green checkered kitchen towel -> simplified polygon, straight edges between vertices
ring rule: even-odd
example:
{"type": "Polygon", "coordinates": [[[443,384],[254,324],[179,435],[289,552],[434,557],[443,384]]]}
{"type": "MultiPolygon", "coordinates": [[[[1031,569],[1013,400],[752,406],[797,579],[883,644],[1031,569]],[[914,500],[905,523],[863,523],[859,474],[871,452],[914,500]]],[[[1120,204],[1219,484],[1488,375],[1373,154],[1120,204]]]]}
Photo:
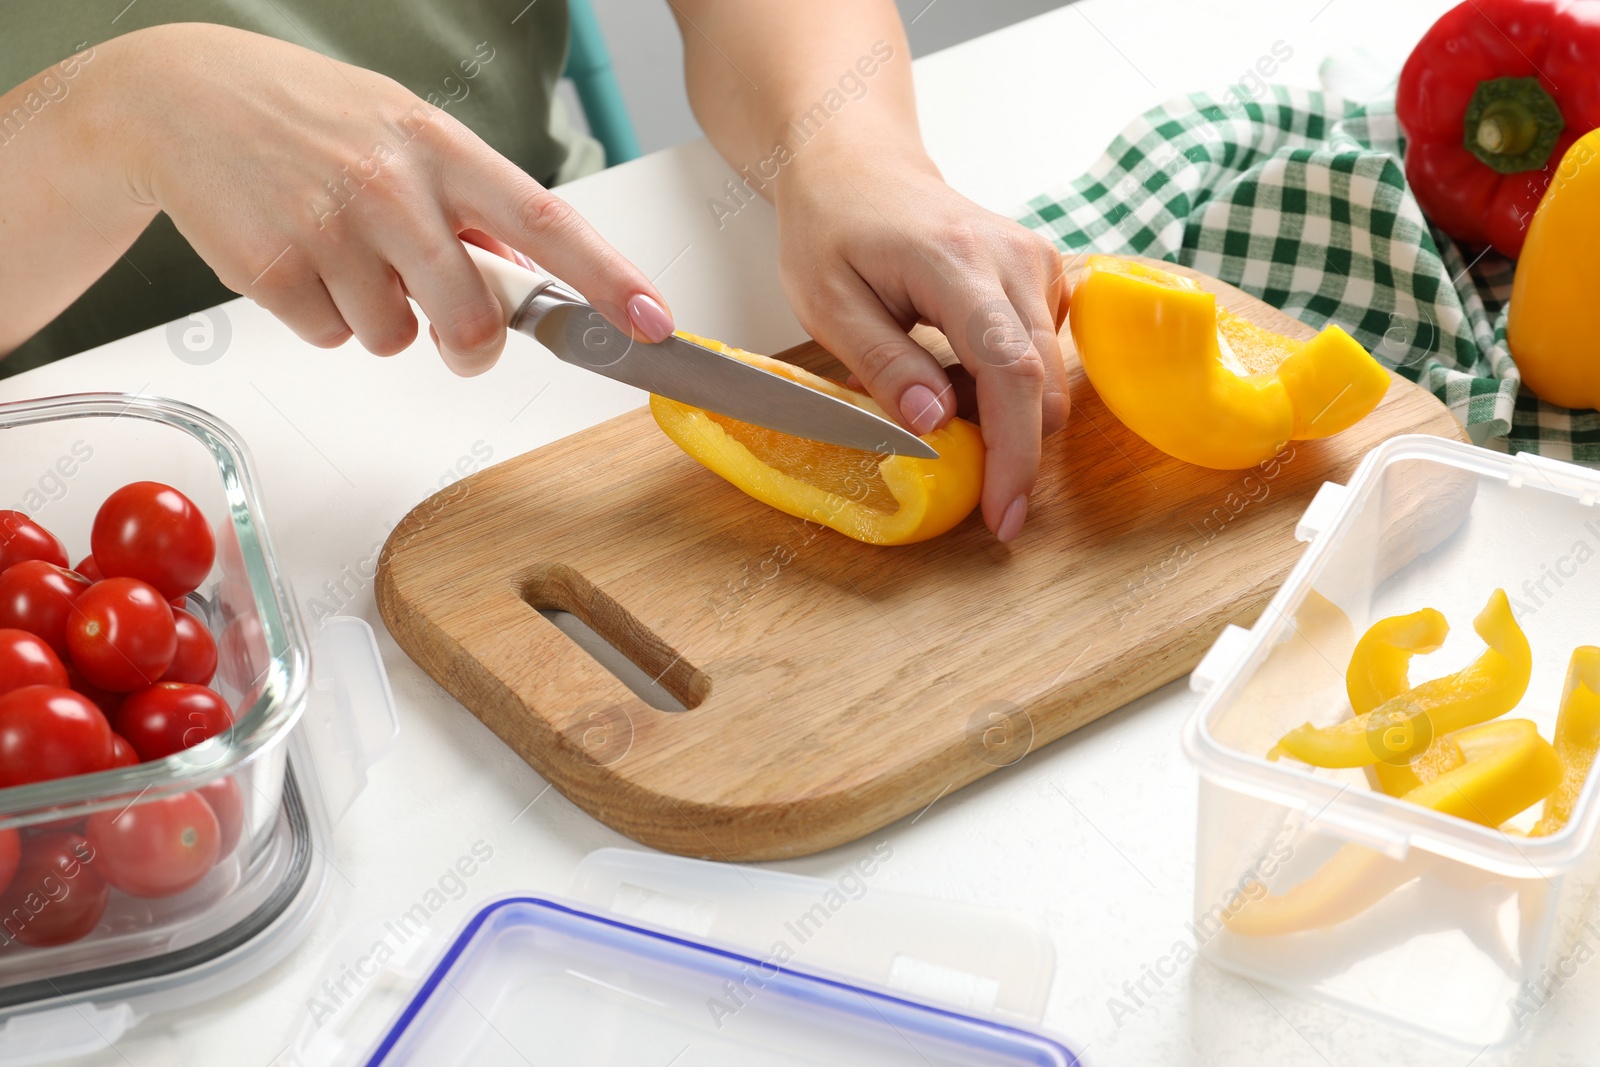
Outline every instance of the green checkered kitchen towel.
{"type": "Polygon", "coordinates": [[[1258,103],[1197,93],[1149,111],[1127,128],[1088,172],[1063,189],[1033,199],[1019,221],[1054,240],[1063,251],[1142,255],[1178,262],[1232,283],[1314,327],[1337,323],[1397,372],[1433,391],[1479,443],[1600,465],[1600,414],[1547,405],[1523,389],[1505,341],[1505,316],[1514,263],[1491,251],[1468,263],[1452,240],[1429,227],[1404,181],[1401,134],[1392,102],[1356,106],[1326,93],[1276,86],[1258,103]]]}

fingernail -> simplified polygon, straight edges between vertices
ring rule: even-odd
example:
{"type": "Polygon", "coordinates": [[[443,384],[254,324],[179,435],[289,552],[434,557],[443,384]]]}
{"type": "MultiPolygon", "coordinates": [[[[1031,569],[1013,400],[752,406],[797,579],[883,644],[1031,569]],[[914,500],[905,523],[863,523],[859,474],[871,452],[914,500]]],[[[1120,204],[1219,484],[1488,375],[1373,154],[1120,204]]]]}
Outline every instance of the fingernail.
{"type": "Polygon", "coordinates": [[[911,386],[904,391],[900,400],[900,408],[902,416],[908,425],[919,435],[931,432],[937,427],[943,415],[943,409],[937,395],[925,385],[918,383],[911,386]]]}
{"type": "Polygon", "coordinates": [[[998,540],[1003,543],[1012,541],[1020,533],[1026,517],[1028,506],[1028,499],[1026,495],[1020,495],[1007,507],[996,534],[998,540]]]}
{"type": "Polygon", "coordinates": [[[640,293],[631,297],[626,305],[630,320],[639,333],[652,343],[658,343],[672,335],[674,327],[672,318],[660,304],[647,295],[640,293]]]}

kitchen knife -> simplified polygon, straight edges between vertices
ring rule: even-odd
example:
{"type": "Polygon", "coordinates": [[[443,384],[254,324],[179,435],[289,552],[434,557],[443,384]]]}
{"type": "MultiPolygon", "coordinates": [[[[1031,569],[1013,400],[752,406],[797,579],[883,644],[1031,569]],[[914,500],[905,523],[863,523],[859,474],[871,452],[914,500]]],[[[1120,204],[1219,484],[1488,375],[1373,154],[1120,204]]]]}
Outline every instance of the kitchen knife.
{"type": "Polygon", "coordinates": [[[509,328],[532,336],[563,361],[653,393],[738,420],[799,437],[860,450],[936,459],[938,452],[904,428],[855,405],[676,336],[657,344],[638,342],[608,322],[578,294],[543,273],[524,268],[480,247],[463,244],[507,315],[509,328]]]}

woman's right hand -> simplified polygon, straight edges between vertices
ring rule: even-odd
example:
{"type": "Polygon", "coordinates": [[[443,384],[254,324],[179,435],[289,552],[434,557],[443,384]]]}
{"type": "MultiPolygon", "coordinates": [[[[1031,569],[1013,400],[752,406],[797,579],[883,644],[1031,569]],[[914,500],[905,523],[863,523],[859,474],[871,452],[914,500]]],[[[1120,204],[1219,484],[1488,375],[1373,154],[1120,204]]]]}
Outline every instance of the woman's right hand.
{"type": "Polygon", "coordinates": [[[227,286],[264,306],[314,346],[335,347],[353,335],[374,354],[391,355],[411,345],[418,323],[405,297],[415,298],[436,331],[443,357],[456,374],[477,374],[494,364],[505,341],[505,316],[461,245],[458,234],[477,229],[528,256],[575,287],[609,320],[641,341],[660,341],[674,329],[664,303],[651,281],[599,236],[576,212],[454,119],[384,76],[260,34],[208,24],[173,24],[134,32],[101,45],[111,81],[104,121],[135,132],[123,175],[131,197],[164,211],[227,286]]]}

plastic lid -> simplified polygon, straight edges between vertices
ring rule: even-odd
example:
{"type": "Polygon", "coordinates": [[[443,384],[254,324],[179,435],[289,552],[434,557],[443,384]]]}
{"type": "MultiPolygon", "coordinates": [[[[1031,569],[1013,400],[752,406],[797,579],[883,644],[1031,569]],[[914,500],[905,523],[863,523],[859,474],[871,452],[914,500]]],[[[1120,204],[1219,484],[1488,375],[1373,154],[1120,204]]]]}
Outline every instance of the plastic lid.
{"type": "Polygon", "coordinates": [[[751,956],[644,928],[548,899],[529,896],[494,900],[472,916],[367,1062],[389,1066],[467,1062],[486,1067],[532,1063],[654,1063],[665,1050],[679,1067],[693,1065],[856,1063],[934,1067],[1078,1064],[1074,1055],[1060,1042],[1014,1027],[789,968],[781,958],[751,956]]]}

